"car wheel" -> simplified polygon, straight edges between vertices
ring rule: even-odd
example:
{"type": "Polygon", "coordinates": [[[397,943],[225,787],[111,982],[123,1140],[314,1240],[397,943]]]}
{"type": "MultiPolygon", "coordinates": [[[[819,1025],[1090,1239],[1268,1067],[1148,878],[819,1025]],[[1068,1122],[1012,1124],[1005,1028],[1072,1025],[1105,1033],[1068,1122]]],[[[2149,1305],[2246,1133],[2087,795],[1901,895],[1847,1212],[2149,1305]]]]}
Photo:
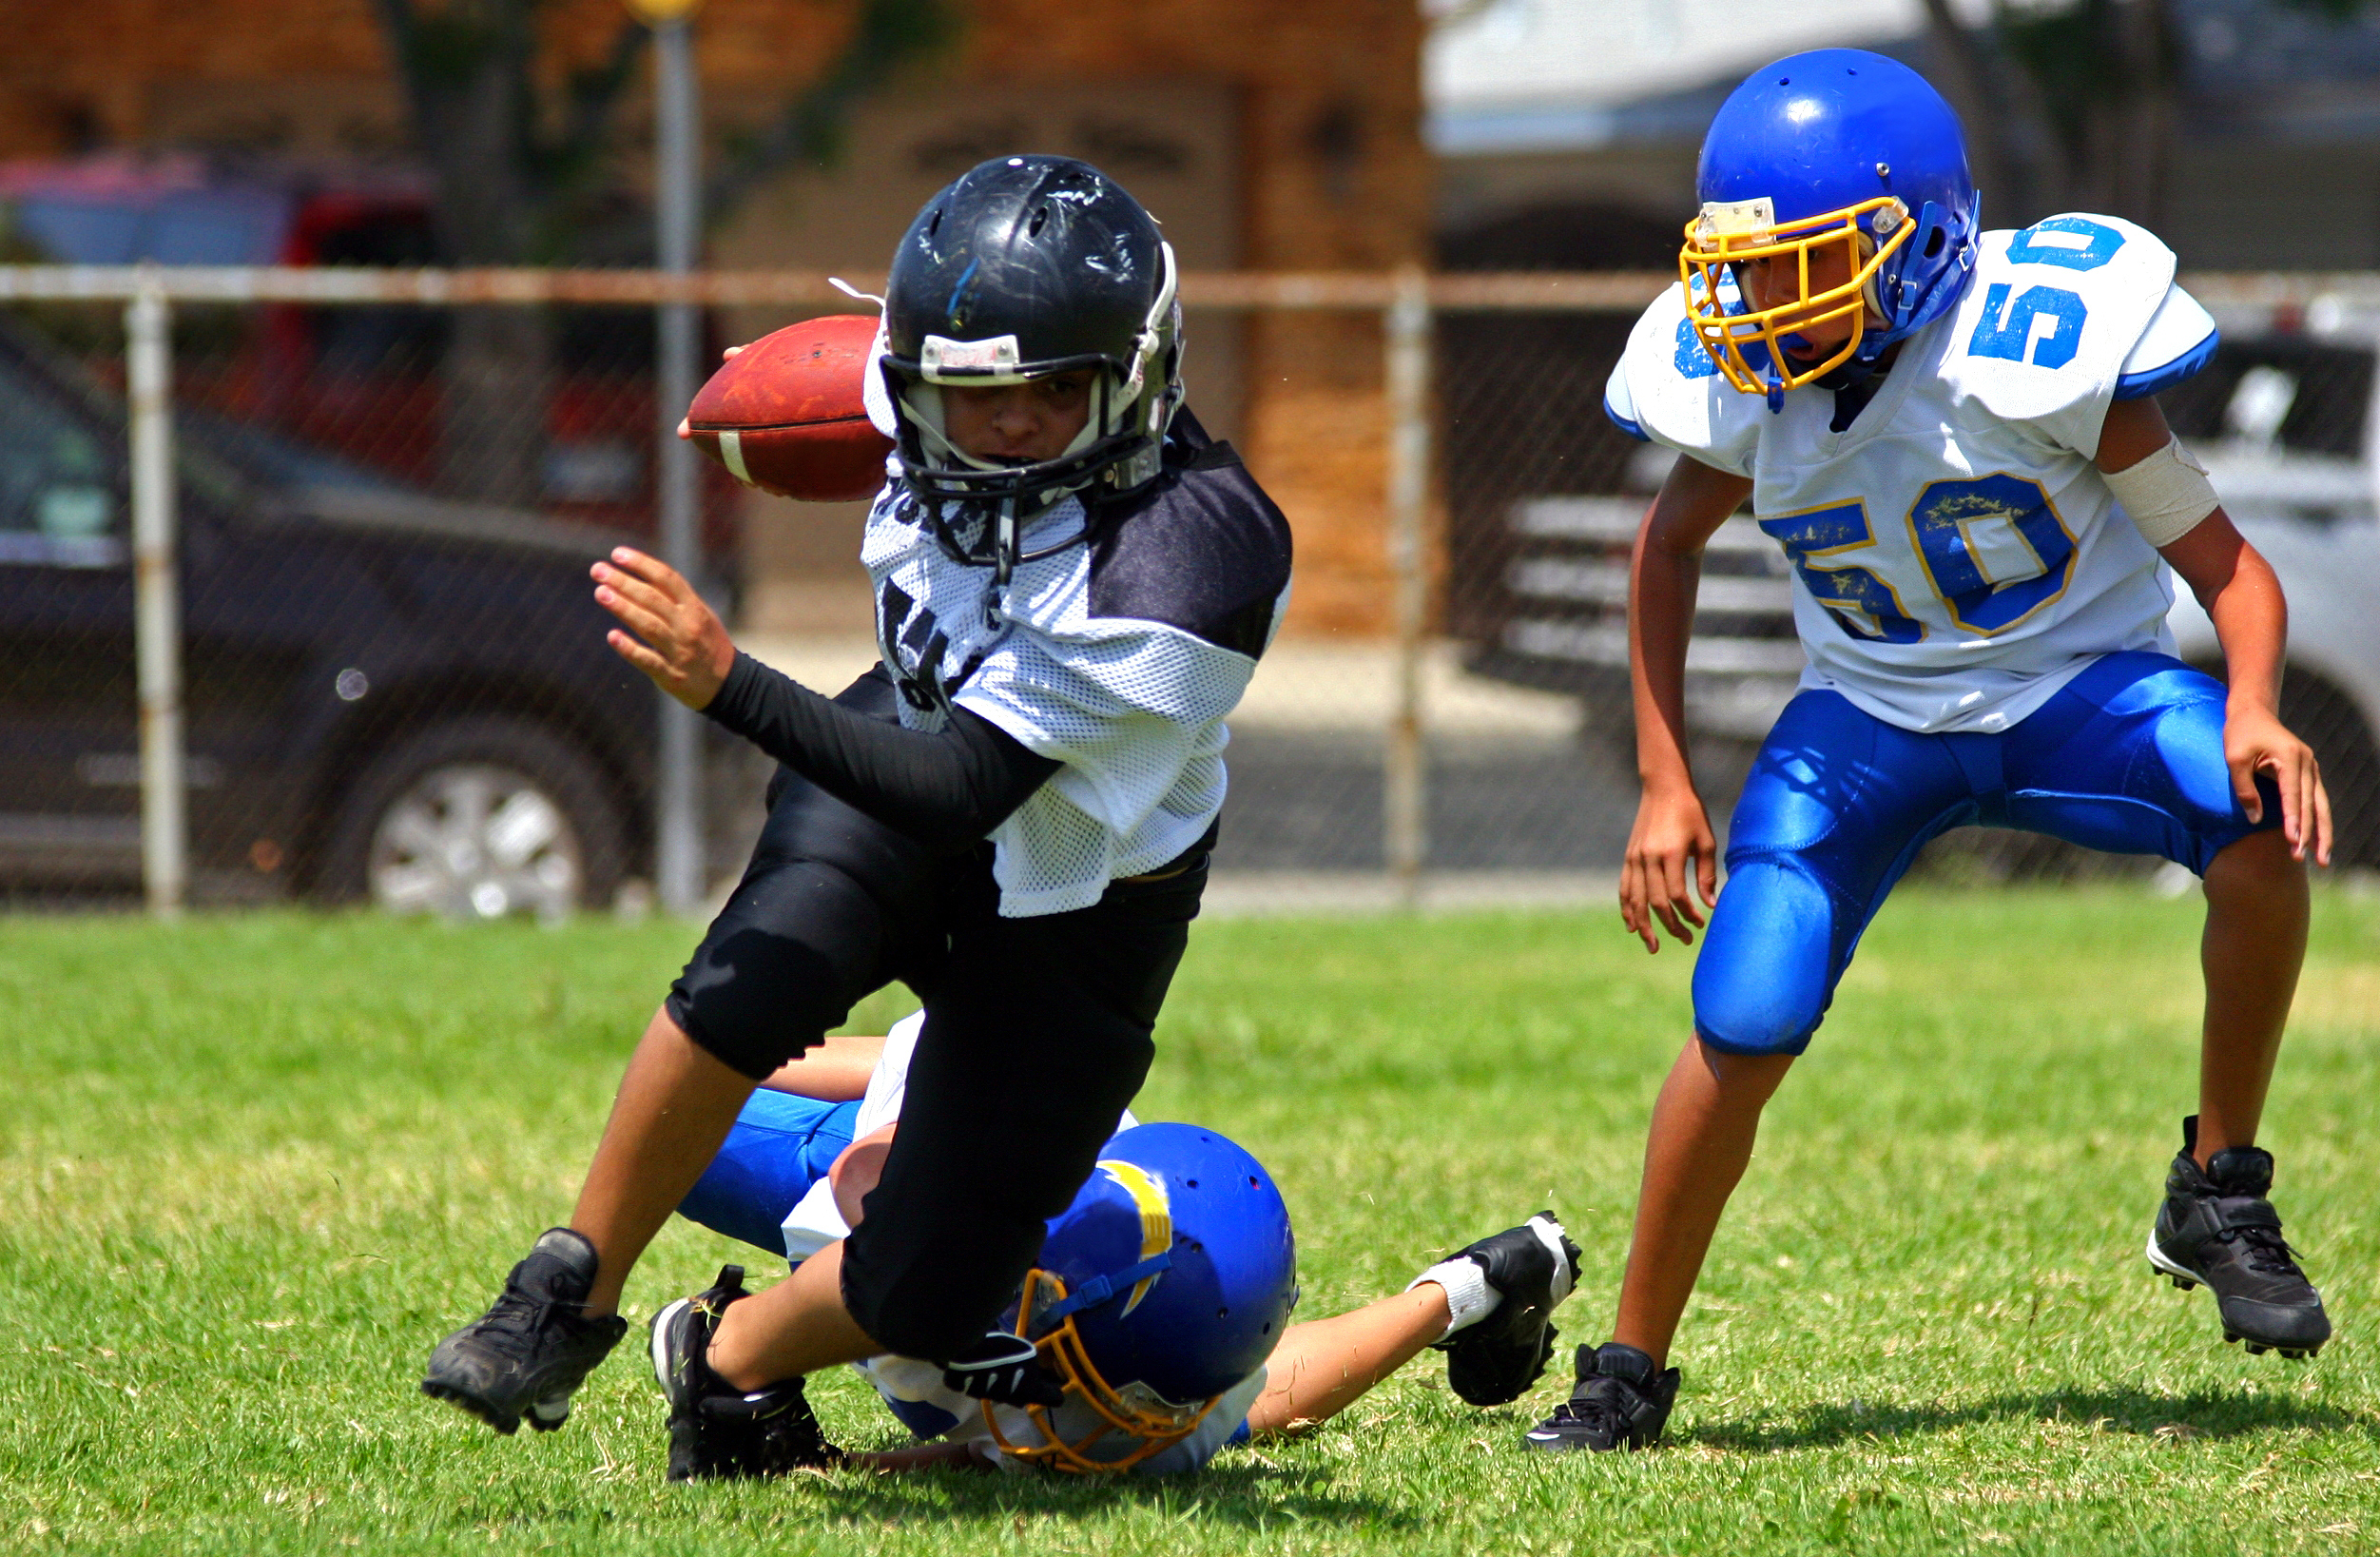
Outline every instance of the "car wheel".
{"type": "Polygon", "coordinates": [[[392,913],[435,913],[457,920],[501,918],[519,913],[555,921],[574,907],[609,905],[626,869],[626,827],[610,788],[594,763],[576,747],[529,720],[480,715],[441,724],[391,746],[366,766],[339,805],[325,848],[319,889],[334,900],[366,900],[392,913]]]}

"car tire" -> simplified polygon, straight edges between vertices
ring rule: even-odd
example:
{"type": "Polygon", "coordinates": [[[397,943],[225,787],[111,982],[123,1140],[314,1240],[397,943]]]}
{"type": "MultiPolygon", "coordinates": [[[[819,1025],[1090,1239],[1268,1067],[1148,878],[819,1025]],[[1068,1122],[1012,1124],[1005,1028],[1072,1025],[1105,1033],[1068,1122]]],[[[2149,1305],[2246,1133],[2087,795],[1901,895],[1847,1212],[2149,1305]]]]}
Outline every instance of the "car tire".
{"type": "Polygon", "coordinates": [[[334,902],[368,902],[393,912],[432,912],[456,919],[500,918],[522,912],[553,921],[573,908],[610,905],[627,869],[627,827],[620,804],[601,769],[581,748],[544,726],[513,716],[480,715],[454,719],[400,739],[375,755],[348,785],[328,829],[316,882],[318,894],[334,902]]]}

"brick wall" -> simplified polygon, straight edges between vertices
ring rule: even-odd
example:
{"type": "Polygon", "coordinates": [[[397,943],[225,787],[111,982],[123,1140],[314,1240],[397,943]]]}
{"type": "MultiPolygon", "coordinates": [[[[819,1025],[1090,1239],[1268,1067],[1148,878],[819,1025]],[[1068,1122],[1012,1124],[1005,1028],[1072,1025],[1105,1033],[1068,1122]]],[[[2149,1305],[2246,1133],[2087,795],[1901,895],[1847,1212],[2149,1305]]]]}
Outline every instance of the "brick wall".
{"type": "MultiPolygon", "coordinates": [[[[1420,10],[1412,0],[971,0],[962,45],[909,88],[964,93],[970,82],[1171,80],[1227,89],[1237,104],[1239,260],[1250,268],[1383,268],[1424,254],[1432,189],[1430,164],[1420,138],[1420,10]]],[[[3,0],[12,47],[0,61],[0,157],[55,155],[97,146],[232,143],[316,153],[400,149],[401,110],[370,0],[80,0],[72,7],[3,0]]],[[[1301,554],[1293,632],[1383,632],[1387,595],[1383,524],[1384,427],[1378,321],[1368,317],[1259,318],[1239,343],[1239,419],[1247,456],[1293,520],[1301,554]]],[[[753,116],[838,48],[849,24],[849,6],[807,0],[708,0],[698,16],[700,65],[716,124],[753,116]]],[[[551,69],[600,58],[620,23],[619,0],[556,0],[544,12],[551,69]]]]}

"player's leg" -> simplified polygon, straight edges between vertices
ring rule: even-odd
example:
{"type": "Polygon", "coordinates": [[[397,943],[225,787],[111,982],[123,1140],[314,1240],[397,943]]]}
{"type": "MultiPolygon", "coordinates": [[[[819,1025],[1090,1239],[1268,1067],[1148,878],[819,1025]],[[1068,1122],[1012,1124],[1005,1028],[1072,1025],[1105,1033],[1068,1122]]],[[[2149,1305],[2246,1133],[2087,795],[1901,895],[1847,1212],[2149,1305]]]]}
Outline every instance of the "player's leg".
{"type": "Polygon", "coordinates": [[[1762,1112],[1795,1057],[1809,1045],[1867,924],[1926,839],[1973,815],[1972,787],[1949,739],[1914,735],[1869,716],[1831,691],[1797,695],[1766,741],[1731,822],[1727,879],[1697,962],[1693,983],[1696,1031],[1673,1067],[1653,1111],[1636,1216],[1611,1344],[1579,1348],[1574,1397],[1527,1438],[1534,1448],[1605,1450],[1656,1442],[1676,1391],[1677,1371],[1664,1368],[1674,1334],[1726,1204],[1749,1162],[1762,1112]]]}
{"type": "Polygon", "coordinates": [[[1099,905],[1067,914],[1000,919],[987,878],[953,922],[951,953],[925,995],[927,1016],[910,1069],[900,1125],[855,1233],[723,1320],[709,1355],[722,1379],[746,1389],[883,1352],[947,1362],[981,1340],[1035,1259],[1050,1218],[1073,1200],[1154,1055],[1150,1034],[1204,886],[1204,864],[1166,883],[1113,886],[1099,905]]]}
{"type": "Polygon", "coordinates": [[[2245,1338],[2253,1349],[2309,1355],[2328,1339],[2331,1328],[2318,1294],[2291,1256],[2271,1201],[2272,1156],[2255,1143],[2267,1092],[2304,954],[2309,907],[2304,866],[2290,857],[2269,779],[2261,822],[2251,823],[2233,791],[2223,748],[2224,689],[2211,678],[2161,654],[2106,655],[2010,734],[2007,752],[2010,822],[2104,850],[2162,855],[2202,875],[2209,907],[2200,956],[2206,984],[2197,1113],[2183,1121],[2184,1147],[2169,1170],[2165,1201],[2148,1243],[2151,1264],[2185,1286],[2205,1283],[2215,1291],[2228,1338],[2245,1338]]]}
{"type": "Polygon", "coordinates": [[[831,1102],[763,1089],[750,1094],[716,1157],[676,1209],[679,1216],[782,1257],[784,1254],[784,1221],[814,1186],[827,1177],[836,1157],[850,1144],[859,1101],[831,1102]]]}
{"type": "Polygon", "coordinates": [[[1251,1436],[1262,1437],[1309,1427],[1335,1415],[1440,1339],[1450,1322],[1451,1311],[1445,1290],[1432,1282],[1332,1317],[1290,1326],[1267,1362],[1266,1390],[1248,1410],[1246,1428],[1251,1436]]]}
{"type": "Polygon", "coordinates": [[[544,1234],[487,1314],[444,1339],[433,1354],[422,1388],[510,1433],[524,1413],[539,1428],[557,1428],[567,1416],[569,1394],[625,1332],[614,1312],[624,1278],[646,1245],[707,1168],[758,1080],[845,1020],[852,1002],[887,980],[903,926],[892,911],[923,892],[921,868],[903,874],[877,858],[901,847],[886,830],[806,785],[784,786],[749,867],[649,1026],[629,1068],[570,1225],[544,1234]],[[852,869],[874,867],[880,878],[864,885],[852,869]]]}

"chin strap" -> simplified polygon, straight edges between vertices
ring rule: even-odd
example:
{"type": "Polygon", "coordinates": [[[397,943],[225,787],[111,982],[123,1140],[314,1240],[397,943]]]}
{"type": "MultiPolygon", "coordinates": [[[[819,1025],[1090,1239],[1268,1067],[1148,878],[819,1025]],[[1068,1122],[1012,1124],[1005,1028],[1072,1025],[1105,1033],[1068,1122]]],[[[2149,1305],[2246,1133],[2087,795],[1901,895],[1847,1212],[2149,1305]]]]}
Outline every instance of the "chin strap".
{"type": "Polygon", "coordinates": [[[1034,1316],[1035,1323],[1054,1326],[1075,1314],[1104,1304],[1119,1294],[1170,1268],[1172,1262],[1170,1250],[1151,1256],[1122,1270],[1094,1276],[1078,1289],[1034,1316]]]}

